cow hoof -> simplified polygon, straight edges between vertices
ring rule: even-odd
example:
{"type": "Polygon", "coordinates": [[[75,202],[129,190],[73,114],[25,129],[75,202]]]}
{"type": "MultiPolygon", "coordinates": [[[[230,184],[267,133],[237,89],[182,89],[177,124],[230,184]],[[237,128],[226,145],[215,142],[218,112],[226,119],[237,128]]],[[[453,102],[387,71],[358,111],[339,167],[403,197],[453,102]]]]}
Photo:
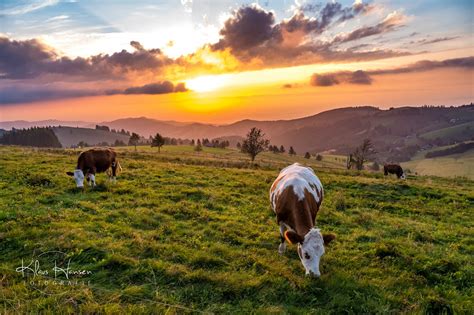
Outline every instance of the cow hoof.
{"type": "Polygon", "coordinates": [[[281,243],[279,246],[278,251],[280,255],[283,255],[285,253],[286,249],[286,245],[285,243],[281,243]]]}

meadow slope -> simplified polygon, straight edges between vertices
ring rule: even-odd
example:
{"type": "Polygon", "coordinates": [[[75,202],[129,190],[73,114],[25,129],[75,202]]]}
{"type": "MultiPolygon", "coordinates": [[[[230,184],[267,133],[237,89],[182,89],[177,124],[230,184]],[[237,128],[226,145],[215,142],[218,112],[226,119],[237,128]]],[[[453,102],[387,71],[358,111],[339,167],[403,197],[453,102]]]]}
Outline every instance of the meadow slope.
{"type": "Polygon", "coordinates": [[[196,154],[190,147],[165,147],[160,154],[149,148],[142,148],[136,153],[130,148],[118,148],[123,171],[117,184],[106,183],[106,175],[97,175],[98,187],[80,193],[65,172],[74,168],[78,152],[70,150],[45,150],[0,146],[0,313],[50,312],[73,313],[194,313],[306,313],[323,314],[359,313],[473,313],[474,243],[474,182],[464,179],[446,179],[434,177],[410,177],[405,181],[383,177],[382,173],[360,173],[339,169],[344,162],[326,156],[322,162],[267,153],[257,158],[258,166],[249,164],[246,157],[233,150],[211,149],[196,154]],[[279,240],[278,228],[268,202],[268,189],[281,168],[294,160],[310,163],[315,169],[325,188],[325,199],[316,224],[325,232],[334,232],[338,238],[327,249],[321,263],[321,279],[306,278],[293,245],[282,257],[277,252],[279,240]],[[70,260],[70,269],[89,271],[84,276],[70,275],[77,282],[67,283],[63,274],[34,275],[26,270],[24,275],[15,269],[33,259],[40,261],[42,270],[49,269],[55,260],[61,267],[70,260]]]}

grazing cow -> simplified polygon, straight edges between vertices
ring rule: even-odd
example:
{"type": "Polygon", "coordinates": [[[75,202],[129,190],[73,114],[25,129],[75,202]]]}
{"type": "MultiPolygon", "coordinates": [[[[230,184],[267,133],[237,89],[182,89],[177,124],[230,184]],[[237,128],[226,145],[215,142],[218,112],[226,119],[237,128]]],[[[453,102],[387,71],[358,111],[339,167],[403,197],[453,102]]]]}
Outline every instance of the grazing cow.
{"type": "Polygon", "coordinates": [[[386,177],[389,173],[392,174],[396,174],[397,176],[397,178],[405,179],[406,177],[404,172],[401,166],[397,164],[388,164],[384,165],[384,174],[386,177]]]}
{"type": "Polygon", "coordinates": [[[97,148],[85,151],[80,154],[75,171],[73,172],[67,172],[68,175],[74,177],[77,187],[83,188],[84,184],[84,178],[87,178],[89,185],[96,186],[95,178],[95,174],[105,172],[111,168],[111,173],[109,173],[109,178],[116,182],[117,171],[122,169],[116,157],[116,153],[111,149],[105,149],[97,148]]]}
{"type": "Polygon", "coordinates": [[[273,210],[276,214],[278,223],[280,227],[280,232],[281,242],[279,246],[279,253],[283,254],[286,249],[285,240],[291,244],[297,244],[297,252],[304,267],[307,275],[320,276],[320,272],[319,265],[321,257],[325,251],[324,246],[336,238],[334,234],[323,235],[318,228],[315,227],[315,220],[323,199],[323,188],[319,179],[311,168],[296,163],[283,169],[272,185],[270,191],[270,200],[273,210]]]}

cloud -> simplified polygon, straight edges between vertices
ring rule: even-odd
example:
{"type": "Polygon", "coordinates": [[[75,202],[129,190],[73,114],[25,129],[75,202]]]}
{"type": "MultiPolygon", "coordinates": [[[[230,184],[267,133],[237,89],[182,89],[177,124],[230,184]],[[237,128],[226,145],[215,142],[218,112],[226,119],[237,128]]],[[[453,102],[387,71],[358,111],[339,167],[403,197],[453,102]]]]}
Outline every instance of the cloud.
{"type": "Polygon", "coordinates": [[[12,40],[6,37],[0,37],[0,79],[24,79],[35,78],[42,75],[55,75],[63,77],[78,76],[85,80],[96,80],[102,78],[118,78],[125,75],[130,72],[139,71],[152,71],[157,72],[163,67],[173,62],[172,60],[164,55],[159,49],[153,49],[147,50],[138,42],[132,41],[131,46],[137,51],[131,52],[124,50],[113,54],[97,55],[86,58],[79,57],[72,59],[68,57],[61,57],[55,50],[36,39],[26,40],[22,41],[12,40]]]}
{"type": "Polygon", "coordinates": [[[19,84],[14,84],[0,88],[0,105],[24,103],[51,100],[92,96],[114,95],[121,94],[129,95],[134,94],[164,94],[182,92],[188,91],[184,83],[180,83],[174,84],[169,81],[164,81],[140,86],[121,89],[112,89],[104,90],[99,87],[93,88],[86,86],[72,89],[60,84],[33,85],[19,84]]]}
{"type": "Polygon", "coordinates": [[[79,97],[103,95],[103,92],[93,90],[67,89],[63,89],[44,87],[27,88],[17,87],[9,87],[0,89],[0,105],[24,103],[36,102],[37,101],[54,100],[68,98],[74,98],[79,97]]]}
{"type": "Polygon", "coordinates": [[[362,84],[369,85],[372,83],[372,79],[368,73],[362,70],[357,70],[351,74],[348,80],[349,83],[356,84],[362,84]]]}
{"type": "Polygon", "coordinates": [[[141,86],[136,87],[132,87],[122,90],[110,90],[106,91],[106,95],[125,94],[163,94],[180,92],[184,92],[188,90],[183,83],[179,83],[175,85],[169,81],[163,81],[161,82],[148,84],[141,86]]]}
{"type": "Polygon", "coordinates": [[[373,81],[372,76],[395,74],[400,74],[417,72],[428,71],[443,68],[451,68],[470,69],[474,68],[474,56],[461,58],[449,59],[441,61],[433,61],[425,60],[417,62],[408,66],[390,69],[383,69],[368,71],[358,70],[353,72],[347,71],[341,71],[337,72],[320,74],[316,73],[311,76],[310,83],[313,86],[319,86],[324,87],[342,84],[359,84],[370,85],[373,81]]]}
{"type": "Polygon", "coordinates": [[[394,11],[387,16],[383,21],[373,26],[364,26],[346,34],[336,36],[333,43],[342,43],[361,39],[367,37],[386,33],[392,31],[396,30],[398,28],[403,26],[407,19],[404,15],[396,11],[394,11]]]}
{"type": "Polygon", "coordinates": [[[226,20],[220,32],[221,38],[216,44],[210,45],[211,51],[218,52],[228,51],[240,61],[243,69],[287,66],[345,60],[367,60],[408,54],[409,53],[390,50],[372,50],[363,52],[338,48],[339,44],[374,34],[396,29],[404,20],[404,16],[395,12],[389,15],[380,23],[371,27],[366,27],[342,36],[338,36],[328,40],[326,36],[322,36],[325,31],[343,22],[371,11],[371,6],[358,1],[351,6],[343,7],[339,2],[329,2],[321,8],[316,16],[312,17],[306,15],[307,7],[303,6],[297,8],[293,16],[278,23],[275,22],[275,15],[272,11],[268,11],[255,4],[240,7],[226,20]]]}
{"type": "Polygon", "coordinates": [[[441,42],[448,41],[459,38],[461,36],[446,36],[444,37],[435,38],[433,39],[429,39],[427,38],[416,41],[411,41],[410,44],[428,45],[430,44],[437,43],[441,42]]]}
{"type": "Polygon", "coordinates": [[[469,56],[471,57],[466,57],[450,59],[445,60],[441,61],[437,61],[423,60],[407,66],[398,68],[388,69],[375,70],[368,72],[372,75],[399,74],[415,72],[428,71],[443,68],[453,68],[470,69],[474,68],[474,56],[469,56]]]}
{"type": "Polygon", "coordinates": [[[7,4],[2,4],[2,10],[0,10],[0,17],[3,15],[20,15],[29,13],[49,6],[53,6],[60,2],[58,1],[60,0],[38,0],[34,1],[28,1],[31,3],[21,4],[10,7],[9,8],[7,4]]]}
{"type": "Polygon", "coordinates": [[[192,12],[193,0],[181,0],[181,3],[184,8],[185,12],[190,13],[192,12]]]}
{"type": "Polygon", "coordinates": [[[225,22],[224,26],[220,31],[222,39],[212,47],[216,50],[220,50],[228,48],[234,52],[245,51],[263,44],[275,37],[273,25],[275,22],[274,14],[265,10],[254,4],[249,6],[239,8],[238,10],[234,11],[233,15],[225,22]]]}
{"type": "Polygon", "coordinates": [[[314,86],[323,86],[325,87],[339,84],[340,82],[337,78],[338,74],[334,73],[330,73],[326,74],[313,74],[311,77],[310,84],[314,86]]]}
{"type": "Polygon", "coordinates": [[[372,79],[368,73],[362,70],[358,70],[353,72],[345,71],[331,73],[319,74],[314,74],[311,76],[310,83],[313,86],[320,86],[324,87],[336,85],[344,83],[358,84],[363,85],[369,85],[372,83],[372,79]]]}

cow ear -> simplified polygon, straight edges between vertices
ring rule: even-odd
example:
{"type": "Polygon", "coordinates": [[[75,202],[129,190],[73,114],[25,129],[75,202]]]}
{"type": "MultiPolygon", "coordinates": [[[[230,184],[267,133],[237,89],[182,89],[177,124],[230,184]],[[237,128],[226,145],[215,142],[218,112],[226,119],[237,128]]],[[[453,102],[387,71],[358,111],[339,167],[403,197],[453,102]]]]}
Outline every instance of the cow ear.
{"type": "Polygon", "coordinates": [[[284,232],[284,236],[288,243],[293,244],[299,243],[303,243],[304,239],[304,238],[297,234],[297,233],[293,231],[288,230],[284,232]]]}
{"type": "Polygon", "coordinates": [[[323,234],[323,236],[324,244],[327,245],[332,241],[335,239],[336,239],[336,235],[331,233],[327,234],[323,234]]]}
{"type": "Polygon", "coordinates": [[[65,173],[70,176],[74,176],[74,173],[69,171],[65,173]]]}

